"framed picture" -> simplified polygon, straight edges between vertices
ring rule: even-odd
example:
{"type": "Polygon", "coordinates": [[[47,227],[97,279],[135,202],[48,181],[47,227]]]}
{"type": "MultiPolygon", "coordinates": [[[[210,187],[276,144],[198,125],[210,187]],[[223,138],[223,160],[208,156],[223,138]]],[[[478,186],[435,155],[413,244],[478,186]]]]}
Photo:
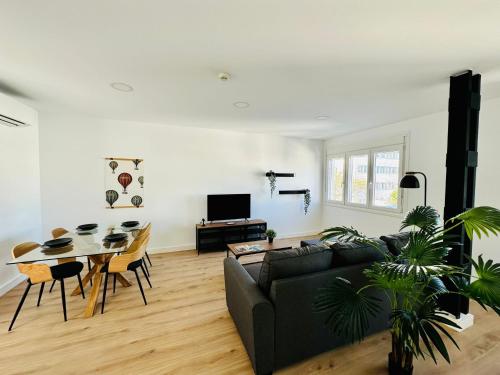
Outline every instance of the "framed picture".
{"type": "Polygon", "coordinates": [[[144,160],[139,158],[105,158],[105,196],[106,208],[114,209],[115,208],[140,208],[144,207],[144,160]]]}

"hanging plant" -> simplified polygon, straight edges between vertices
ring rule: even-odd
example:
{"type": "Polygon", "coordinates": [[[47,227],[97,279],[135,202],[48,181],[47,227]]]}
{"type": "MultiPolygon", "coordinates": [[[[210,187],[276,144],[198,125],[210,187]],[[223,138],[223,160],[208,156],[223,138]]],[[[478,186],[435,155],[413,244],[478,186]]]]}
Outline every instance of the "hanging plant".
{"type": "Polygon", "coordinates": [[[308,212],[309,207],[311,202],[311,197],[310,190],[308,189],[306,189],[304,195],[304,211],[306,215],[308,212]]]}
{"type": "Polygon", "coordinates": [[[268,172],[268,176],[267,176],[269,181],[271,194],[271,198],[273,195],[274,190],[275,192],[276,186],[276,174],[272,170],[268,172]]]}

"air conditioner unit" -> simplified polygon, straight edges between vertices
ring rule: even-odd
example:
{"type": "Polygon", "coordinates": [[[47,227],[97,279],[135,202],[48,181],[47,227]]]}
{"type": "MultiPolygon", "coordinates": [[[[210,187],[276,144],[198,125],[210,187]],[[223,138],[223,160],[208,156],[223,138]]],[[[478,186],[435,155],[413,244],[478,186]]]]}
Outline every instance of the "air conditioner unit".
{"type": "Polygon", "coordinates": [[[0,123],[1,125],[5,125],[11,127],[25,127],[30,126],[30,124],[17,120],[11,117],[10,117],[0,114],[0,123]]]}

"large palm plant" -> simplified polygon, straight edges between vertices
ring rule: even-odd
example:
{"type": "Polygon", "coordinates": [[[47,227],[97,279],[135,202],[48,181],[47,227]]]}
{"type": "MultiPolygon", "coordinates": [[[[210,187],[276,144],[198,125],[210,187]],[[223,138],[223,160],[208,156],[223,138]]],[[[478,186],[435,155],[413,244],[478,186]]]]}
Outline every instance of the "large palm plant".
{"type": "MultiPolygon", "coordinates": [[[[413,358],[424,358],[430,356],[436,363],[436,353],[440,354],[450,363],[450,359],[443,337],[445,336],[457,347],[459,346],[443,325],[461,328],[439,311],[438,297],[453,293],[460,294],[476,301],[484,308],[490,307],[500,316],[500,265],[490,260],[485,262],[480,254],[477,260],[469,259],[476,273],[471,282],[470,276],[464,269],[448,265],[445,260],[454,239],[449,233],[452,229],[463,225],[469,238],[500,233],[500,211],[491,207],[479,207],[471,209],[451,219],[442,228],[438,224],[438,215],[434,208],[419,206],[408,213],[402,224],[401,230],[410,228],[408,243],[402,248],[400,255],[395,256],[384,252],[384,260],[375,263],[364,271],[369,283],[358,290],[348,280],[341,278],[334,279],[325,287],[320,289],[314,304],[315,311],[330,311],[327,323],[336,334],[347,336],[352,342],[361,340],[365,337],[369,324],[369,316],[378,314],[380,300],[365,293],[368,288],[378,288],[383,290],[390,301],[392,310],[391,319],[392,350],[389,356],[389,368],[391,374],[411,374],[413,369],[413,358]],[[453,287],[449,288],[445,287],[444,279],[448,280],[453,287]]],[[[343,227],[333,227],[323,231],[323,241],[334,237],[338,240],[372,244],[375,248],[378,244],[353,228],[343,227]]]]}

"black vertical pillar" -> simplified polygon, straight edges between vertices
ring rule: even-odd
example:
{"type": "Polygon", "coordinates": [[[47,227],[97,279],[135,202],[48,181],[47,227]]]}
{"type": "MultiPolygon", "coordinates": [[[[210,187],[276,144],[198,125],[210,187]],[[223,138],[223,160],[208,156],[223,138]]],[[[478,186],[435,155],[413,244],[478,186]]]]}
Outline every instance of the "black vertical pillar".
{"type": "MultiPolygon", "coordinates": [[[[471,70],[450,77],[450,87],[448,133],[446,164],[446,189],[444,215],[445,221],[452,217],[457,215],[474,206],[476,171],[478,157],[477,148],[480,101],[480,84],[481,76],[477,74],[473,75],[471,70]]],[[[465,255],[471,256],[472,244],[461,226],[448,233],[453,236],[453,240],[462,243],[458,245],[454,245],[447,258],[449,264],[464,267],[470,272],[470,266],[465,255]]],[[[467,298],[456,295],[450,295],[440,301],[441,307],[458,318],[461,313],[467,314],[469,310],[469,302],[467,298]]]]}

